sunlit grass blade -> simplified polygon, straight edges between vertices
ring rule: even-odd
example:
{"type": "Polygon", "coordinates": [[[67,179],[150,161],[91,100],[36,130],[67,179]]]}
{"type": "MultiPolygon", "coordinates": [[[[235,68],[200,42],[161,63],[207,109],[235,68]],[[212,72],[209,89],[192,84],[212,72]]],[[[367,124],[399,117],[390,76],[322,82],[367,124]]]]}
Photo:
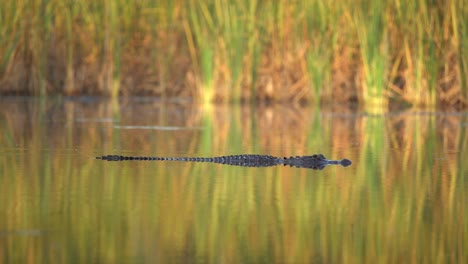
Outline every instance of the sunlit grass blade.
{"type": "Polygon", "coordinates": [[[388,99],[385,94],[387,73],[387,68],[388,48],[386,44],[387,33],[385,29],[385,22],[384,17],[373,15],[384,13],[387,7],[385,0],[380,2],[362,3],[355,11],[355,26],[357,31],[357,35],[359,39],[359,45],[362,58],[364,83],[362,88],[363,92],[362,97],[368,111],[374,111],[378,109],[386,109],[388,105],[388,99]]]}

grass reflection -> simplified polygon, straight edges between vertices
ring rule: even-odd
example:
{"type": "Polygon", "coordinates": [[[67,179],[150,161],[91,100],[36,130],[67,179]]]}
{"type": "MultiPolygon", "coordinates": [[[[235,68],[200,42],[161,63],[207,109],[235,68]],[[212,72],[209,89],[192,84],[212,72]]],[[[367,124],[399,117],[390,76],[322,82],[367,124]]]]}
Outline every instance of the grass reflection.
{"type": "Polygon", "coordinates": [[[122,103],[116,107],[107,102],[91,103],[76,101],[20,103],[9,101],[0,104],[0,146],[0,258],[1,262],[46,263],[133,262],[282,262],[365,263],[413,262],[462,263],[467,261],[464,249],[468,238],[465,206],[468,174],[463,157],[467,144],[465,115],[403,113],[374,117],[343,111],[290,108],[285,106],[229,107],[215,107],[207,113],[193,105],[182,104],[177,106],[151,102],[135,104],[122,103]],[[332,158],[348,157],[355,161],[350,168],[333,167],[321,172],[287,167],[259,168],[245,168],[200,163],[142,162],[110,163],[93,160],[94,155],[110,152],[129,154],[211,156],[244,153],[266,153],[274,155],[298,155],[321,152],[332,158]],[[202,128],[172,131],[162,130],[115,129],[113,125],[193,127],[202,128]],[[77,120],[106,120],[110,117],[114,122],[77,122],[77,120]]]}

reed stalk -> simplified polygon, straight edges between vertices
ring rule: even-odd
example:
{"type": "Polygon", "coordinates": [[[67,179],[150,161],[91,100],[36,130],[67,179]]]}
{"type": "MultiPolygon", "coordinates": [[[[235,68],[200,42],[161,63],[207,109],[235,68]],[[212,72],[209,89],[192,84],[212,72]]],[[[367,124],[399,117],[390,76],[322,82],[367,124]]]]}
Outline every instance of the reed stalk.
{"type": "Polygon", "coordinates": [[[201,76],[201,91],[200,95],[204,102],[213,100],[214,90],[213,84],[214,76],[214,57],[217,38],[216,37],[216,30],[212,13],[212,6],[206,1],[189,1],[187,9],[190,24],[187,27],[186,31],[189,38],[193,38],[192,57],[198,65],[199,73],[201,76]]]}
{"type": "Polygon", "coordinates": [[[363,72],[362,97],[368,111],[374,111],[374,109],[386,109],[388,106],[388,99],[385,94],[387,71],[388,45],[387,47],[387,34],[385,26],[385,17],[377,14],[384,14],[387,7],[387,1],[382,1],[376,2],[370,1],[362,1],[360,5],[356,5],[354,12],[355,21],[355,25],[359,42],[359,47],[361,52],[363,67],[363,72]]]}
{"type": "Polygon", "coordinates": [[[308,74],[309,72],[313,92],[312,97],[314,102],[318,104],[323,96],[332,94],[330,82],[331,74],[331,64],[333,53],[333,49],[329,49],[336,46],[336,33],[338,22],[337,12],[329,2],[319,1],[302,1],[301,5],[302,7],[297,15],[305,21],[303,32],[298,32],[303,34],[302,38],[308,45],[307,62],[308,74]],[[311,13],[317,13],[314,16],[307,15],[311,13]]]}

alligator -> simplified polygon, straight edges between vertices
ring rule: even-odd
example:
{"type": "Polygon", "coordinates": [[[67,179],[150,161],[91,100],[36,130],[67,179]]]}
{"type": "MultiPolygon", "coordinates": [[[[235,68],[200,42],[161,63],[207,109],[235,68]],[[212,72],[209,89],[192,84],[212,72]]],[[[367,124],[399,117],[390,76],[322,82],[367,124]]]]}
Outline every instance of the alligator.
{"type": "Polygon", "coordinates": [[[281,165],[302,168],[308,168],[316,170],[321,170],[329,165],[341,165],[345,167],[349,166],[353,163],[348,159],[334,160],[329,160],[321,154],[316,154],[309,156],[286,157],[282,158],[268,155],[244,154],[246,155],[236,155],[213,157],[155,157],[133,156],[109,155],[95,157],[98,159],[108,161],[175,161],[198,162],[206,162],[230,165],[248,167],[267,167],[281,165]]]}

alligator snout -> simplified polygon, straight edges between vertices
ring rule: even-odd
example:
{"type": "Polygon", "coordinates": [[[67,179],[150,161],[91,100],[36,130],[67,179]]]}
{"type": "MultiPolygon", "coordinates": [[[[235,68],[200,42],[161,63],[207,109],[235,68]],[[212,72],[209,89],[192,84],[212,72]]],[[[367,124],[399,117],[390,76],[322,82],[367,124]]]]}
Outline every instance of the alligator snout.
{"type": "Polygon", "coordinates": [[[343,167],[347,167],[351,165],[352,163],[352,161],[348,159],[342,159],[340,162],[340,163],[343,167]]]}

